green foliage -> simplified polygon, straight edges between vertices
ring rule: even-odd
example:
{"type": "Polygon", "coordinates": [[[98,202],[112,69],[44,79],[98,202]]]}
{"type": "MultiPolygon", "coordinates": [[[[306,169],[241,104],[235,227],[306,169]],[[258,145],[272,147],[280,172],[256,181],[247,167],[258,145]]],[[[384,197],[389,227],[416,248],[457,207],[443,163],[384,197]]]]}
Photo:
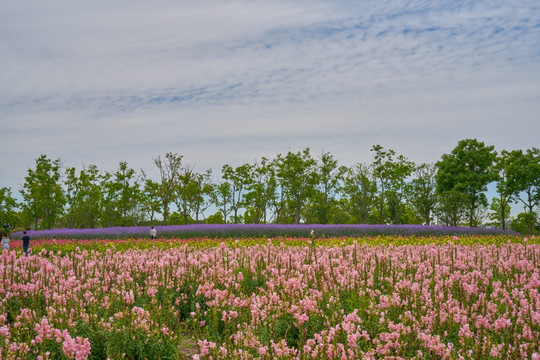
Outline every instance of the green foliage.
{"type": "Polygon", "coordinates": [[[343,191],[346,197],[347,202],[346,203],[348,206],[346,208],[354,222],[360,224],[367,224],[369,221],[369,217],[375,204],[375,195],[377,191],[377,184],[375,181],[373,171],[373,167],[369,165],[359,163],[350,168],[343,167],[341,171],[344,173],[344,180],[343,191]]]}
{"type": "Polygon", "coordinates": [[[84,338],[88,338],[90,342],[91,346],[91,353],[89,359],[94,360],[99,360],[107,358],[107,348],[108,342],[114,339],[114,336],[113,336],[96,325],[98,324],[80,321],[76,325],[76,334],[84,338]]]}
{"type": "Polygon", "coordinates": [[[508,156],[507,175],[507,183],[508,191],[514,196],[527,208],[529,215],[526,221],[528,225],[528,232],[532,234],[536,221],[534,215],[534,210],[540,203],[540,150],[537,148],[527,149],[525,153],[521,150],[512,151],[508,156]]]}
{"type": "Polygon", "coordinates": [[[295,326],[295,320],[293,316],[288,313],[284,313],[277,318],[275,322],[274,338],[277,340],[286,339],[287,346],[297,348],[299,347],[300,333],[297,326],[295,326]]]}
{"type": "Polygon", "coordinates": [[[183,224],[195,223],[199,223],[199,217],[210,204],[209,199],[210,194],[214,191],[214,188],[210,181],[211,174],[211,170],[208,170],[204,173],[197,173],[191,168],[184,168],[182,173],[179,176],[179,183],[176,189],[177,196],[175,199],[177,207],[184,219],[183,224]],[[193,218],[193,222],[189,221],[193,218]]]}
{"type": "Polygon", "coordinates": [[[21,221],[20,217],[17,212],[19,205],[16,200],[12,195],[11,188],[5,187],[0,187],[0,230],[3,230],[3,224],[9,224],[11,229],[21,225],[21,221]]]}
{"type": "MultiPolygon", "coordinates": [[[[491,224],[506,225],[509,205],[518,201],[525,206],[528,213],[537,212],[540,201],[540,150],[536,148],[526,150],[502,151],[497,158],[493,146],[487,146],[475,139],[461,140],[450,154],[444,154],[436,164],[422,164],[418,166],[393,150],[375,144],[371,150],[374,157],[372,164],[357,164],[350,167],[338,166],[338,161],[329,153],[321,153],[319,159],[313,159],[309,148],[268,159],[263,157],[260,161],[235,167],[223,165],[221,180],[215,183],[211,180],[211,170],[199,173],[182,163],[183,156],[171,152],[153,159],[161,177],[156,181],[148,178],[142,170],[140,176],[123,161],[114,173],[100,172],[94,164],[79,171],[72,167],[65,170],[65,182],[62,178],[60,160],[52,161],[42,154],[36,161],[36,169],[29,169],[21,193],[23,197],[19,213],[17,203],[7,187],[0,188],[0,219],[18,227],[50,228],[55,227],[79,228],[142,225],[156,225],[156,219],[160,213],[165,224],[229,223],[332,224],[432,224],[435,217],[437,224],[478,226],[484,222],[484,213],[488,203],[485,194],[488,183],[494,181],[498,194],[499,220],[491,219],[491,224]],[[213,204],[222,215],[205,218],[205,212],[213,204]],[[181,219],[173,215],[174,210],[180,214],[181,219]]],[[[527,221],[528,232],[532,234],[536,221],[527,221]]]]}
{"type": "Polygon", "coordinates": [[[102,178],[101,186],[105,189],[105,194],[103,202],[103,214],[101,220],[102,226],[131,226],[136,225],[143,220],[141,212],[141,189],[140,178],[133,169],[128,166],[127,162],[120,162],[117,171],[113,174],[105,174],[102,178]]]}
{"type": "Polygon", "coordinates": [[[22,208],[29,218],[32,219],[35,228],[39,228],[49,229],[53,227],[62,214],[65,201],[65,196],[60,182],[61,176],[60,170],[61,164],[60,159],[52,160],[45,155],[41,155],[36,161],[36,169],[28,169],[21,193],[23,200],[22,208]]]}
{"type": "Polygon", "coordinates": [[[504,229],[506,224],[501,221],[506,221],[510,220],[510,208],[507,204],[503,208],[502,203],[500,198],[493,198],[489,208],[492,212],[488,215],[489,221],[488,225],[504,229]]]}
{"type": "Polygon", "coordinates": [[[211,200],[215,206],[219,209],[221,215],[222,223],[227,223],[227,217],[231,211],[230,205],[233,199],[232,194],[232,188],[230,182],[223,182],[214,187],[214,191],[211,194],[211,200]]]}
{"type": "Polygon", "coordinates": [[[211,215],[206,219],[205,223],[210,224],[223,224],[225,223],[224,218],[222,213],[218,211],[215,214],[211,215]]]}
{"type": "Polygon", "coordinates": [[[240,292],[245,295],[249,295],[257,293],[258,289],[262,287],[266,283],[266,278],[260,271],[255,273],[250,270],[252,269],[245,267],[240,267],[236,273],[238,277],[238,273],[242,273],[243,280],[240,283],[240,292]]]}
{"type": "Polygon", "coordinates": [[[491,210],[495,211],[490,218],[494,224],[499,224],[503,230],[506,228],[506,224],[509,219],[510,211],[510,204],[515,198],[515,190],[513,190],[508,178],[509,168],[511,164],[510,161],[510,153],[504,150],[503,150],[500,155],[495,159],[494,170],[496,173],[496,186],[499,196],[497,202],[493,201],[491,206],[491,210]]]}
{"type": "Polygon", "coordinates": [[[15,324],[17,317],[21,314],[21,310],[29,308],[33,309],[36,313],[36,316],[39,317],[43,316],[46,312],[46,305],[45,296],[40,293],[35,293],[28,296],[11,296],[7,298],[4,304],[5,308],[6,316],[6,322],[9,324],[15,324]]]}
{"type": "Polygon", "coordinates": [[[370,151],[374,151],[373,173],[374,177],[377,181],[379,188],[379,194],[377,208],[379,216],[379,223],[385,223],[383,215],[385,214],[384,209],[386,205],[389,217],[389,221],[393,224],[401,224],[403,219],[405,194],[407,178],[410,176],[414,168],[414,163],[408,160],[405,156],[401,155],[395,157],[396,153],[393,149],[385,150],[381,145],[374,145],[370,151]]]}
{"type": "MultiPolygon", "coordinates": [[[[276,176],[281,187],[281,199],[282,206],[289,207],[294,217],[294,223],[299,224],[301,219],[301,215],[308,200],[313,194],[317,183],[316,162],[312,157],[310,153],[310,149],[307,148],[302,151],[295,153],[289,151],[285,156],[278,154],[275,164],[276,168],[276,176]]],[[[277,221],[282,222],[284,217],[282,212],[278,217],[277,221]]]]}
{"type": "Polygon", "coordinates": [[[160,182],[155,184],[149,184],[153,185],[155,197],[160,200],[160,207],[163,212],[163,224],[167,225],[170,204],[173,202],[177,195],[177,190],[180,180],[179,176],[182,168],[182,162],[183,156],[170,152],[166,154],[164,159],[159,156],[153,160],[159,171],[160,175],[160,182]]]}
{"type": "MultiPolygon", "coordinates": [[[[149,220],[147,225],[153,225],[155,222],[155,217],[156,213],[163,211],[163,215],[164,223],[166,218],[165,214],[165,210],[163,210],[163,206],[161,192],[162,192],[160,184],[150,179],[146,178],[144,182],[144,187],[141,196],[141,200],[145,211],[149,212],[149,220]]],[[[167,210],[167,217],[168,215],[168,208],[167,210]]],[[[144,172],[142,176],[145,176],[144,172]]]]}
{"type": "Polygon", "coordinates": [[[171,225],[181,225],[194,224],[196,220],[192,218],[189,214],[186,216],[177,212],[173,212],[169,217],[168,223],[171,225]]]}
{"type": "Polygon", "coordinates": [[[278,185],[275,172],[275,163],[269,161],[267,158],[263,157],[260,162],[256,162],[251,168],[251,172],[246,187],[246,192],[244,196],[244,202],[246,209],[244,220],[247,223],[259,224],[268,222],[268,213],[276,206],[277,198],[277,191],[278,185]]]}
{"type": "Polygon", "coordinates": [[[66,228],[92,228],[98,225],[101,214],[101,208],[103,200],[103,192],[101,186],[102,177],[98,169],[95,165],[91,165],[86,169],[81,170],[77,177],[76,169],[73,167],[66,169],[66,181],[65,179],[67,211],[63,219],[66,228]]]}
{"type": "MultiPolygon", "coordinates": [[[[482,206],[487,206],[487,199],[485,195],[488,183],[495,180],[496,176],[492,167],[496,157],[496,153],[493,146],[487,146],[483,143],[475,139],[466,139],[460,141],[450,154],[443,154],[440,161],[436,162],[437,172],[436,178],[437,186],[437,192],[442,195],[451,191],[461,194],[459,196],[451,195],[452,200],[459,200],[467,211],[468,222],[471,227],[477,225],[477,210],[482,206]]],[[[450,217],[455,218],[456,212],[453,212],[450,217]]],[[[452,206],[451,208],[455,210],[459,206],[452,206]]]]}
{"type": "Polygon", "coordinates": [[[329,208],[328,219],[328,224],[346,224],[359,223],[352,218],[350,213],[347,209],[347,199],[341,199],[332,204],[333,205],[329,208]]]}
{"type": "MultiPolygon", "coordinates": [[[[436,170],[433,164],[421,164],[415,168],[414,172],[416,176],[406,187],[406,191],[409,202],[417,215],[421,218],[423,223],[430,226],[432,219],[432,214],[434,211],[437,203],[435,178],[436,170]]],[[[405,221],[406,224],[411,222],[405,221]]]]}
{"type": "Polygon", "coordinates": [[[522,212],[517,215],[516,219],[512,220],[510,224],[511,229],[522,234],[527,234],[532,235],[537,233],[534,224],[536,224],[538,220],[538,216],[536,212],[528,213],[530,212],[522,212]]]}
{"type": "Polygon", "coordinates": [[[159,337],[149,337],[143,332],[130,329],[129,325],[118,328],[115,332],[106,335],[111,339],[107,343],[106,352],[109,357],[123,358],[137,360],[153,359],[174,360],[178,359],[178,352],[177,345],[165,336],[159,337]]]}
{"type": "Polygon", "coordinates": [[[465,216],[466,209],[465,208],[465,201],[464,196],[462,193],[455,190],[451,190],[442,192],[438,196],[439,201],[435,211],[438,217],[443,224],[447,226],[459,226],[462,220],[465,216]]]}
{"type": "Polygon", "coordinates": [[[321,154],[320,159],[315,168],[315,186],[314,193],[310,196],[307,214],[305,215],[306,223],[326,224],[330,223],[330,214],[333,208],[336,204],[336,198],[341,186],[342,177],[344,172],[343,168],[338,167],[338,162],[329,152],[321,154]]]}
{"type": "Polygon", "coordinates": [[[418,225],[423,224],[426,222],[426,218],[421,216],[416,210],[411,207],[405,204],[402,217],[402,222],[405,224],[416,224],[418,225]]]}
{"type": "Polygon", "coordinates": [[[360,315],[364,315],[367,313],[366,311],[372,301],[368,296],[358,294],[358,291],[347,291],[347,290],[340,293],[339,297],[340,301],[339,308],[343,309],[344,313],[347,314],[351,313],[355,310],[360,310],[360,315]]]}
{"type": "Polygon", "coordinates": [[[230,165],[225,164],[222,168],[222,178],[228,186],[226,186],[226,190],[228,190],[228,195],[230,202],[230,210],[232,213],[233,219],[233,223],[238,224],[240,215],[239,212],[244,203],[244,194],[247,187],[251,182],[251,166],[248,164],[244,164],[233,169],[230,165]]]}

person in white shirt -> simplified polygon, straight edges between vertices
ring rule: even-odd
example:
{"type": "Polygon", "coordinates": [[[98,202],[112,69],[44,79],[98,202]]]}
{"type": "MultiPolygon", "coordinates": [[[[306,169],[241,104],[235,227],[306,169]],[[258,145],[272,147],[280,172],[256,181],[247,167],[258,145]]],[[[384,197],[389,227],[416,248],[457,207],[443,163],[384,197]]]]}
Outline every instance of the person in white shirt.
{"type": "Polygon", "coordinates": [[[6,249],[7,250],[9,251],[10,250],[10,246],[9,244],[10,240],[8,235],[5,231],[2,236],[2,250],[6,249]]]}
{"type": "Polygon", "coordinates": [[[151,239],[156,239],[157,235],[157,230],[153,227],[155,226],[152,226],[150,232],[151,239]]]}

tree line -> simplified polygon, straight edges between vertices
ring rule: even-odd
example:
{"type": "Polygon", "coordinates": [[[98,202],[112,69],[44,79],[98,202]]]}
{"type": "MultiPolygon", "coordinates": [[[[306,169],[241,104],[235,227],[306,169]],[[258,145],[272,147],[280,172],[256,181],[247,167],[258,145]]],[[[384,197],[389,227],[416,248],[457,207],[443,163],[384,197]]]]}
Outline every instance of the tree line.
{"type": "Polygon", "coordinates": [[[499,151],[475,139],[460,140],[454,149],[435,163],[416,164],[393,150],[375,144],[371,149],[373,160],[369,163],[358,163],[350,167],[340,165],[333,155],[326,151],[314,157],[309,149],[277,155],[274,159],[265,158],[238,166],[223,165],[219,181],[212,180],[212,170],[198,171],[184,161],[184,157],[173,152],[152,159],[159,173],[159,178],[150,178],[143,170],[135,171],[123,160],[114,172],[103,171],[93,164],[81,169],[63,166],[61,159],[50,159],[45,154],[36,159],[34,168],[29,169],[20,190],[22,201],[17,202],[10,187],[0,188],[0,220],[14,227],[49,229],[55,227],[86,228],[159,224],[226,223],[254,223],[385,224],[434,224],[471,227],[485,225],[506,228],[509,223],[514,230],[531,234],[538,231],[538,208],[540,201],[540,149],[499,151]],[[510,205],[521,202],[525,210],[510,220],[510,205]],[[487,185],[495,182],[498,195],[489,202],[486,196],[487,185]]]}

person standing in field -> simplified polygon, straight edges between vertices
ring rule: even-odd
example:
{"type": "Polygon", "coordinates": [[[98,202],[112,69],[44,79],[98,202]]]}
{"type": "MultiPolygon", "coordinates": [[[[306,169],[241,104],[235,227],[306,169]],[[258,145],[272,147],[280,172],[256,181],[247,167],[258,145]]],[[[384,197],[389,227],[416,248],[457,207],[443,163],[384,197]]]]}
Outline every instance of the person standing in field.
{"type": "Polygon", "coordinates": [[[150,235],[152,240],[156,239],[157,235],[157,231],[154,227],[153,225],[150,230],[150,235]]]}
{"type": "Polygon", "coordinates": [[[26,231],[25,232],[24,230],[22,239],[23,241],[23,249],[26,256],[28,256],[28,252],[30,240],[30,238],[26,231]]]}
{"type": "Polygon", "coordinates": [[[10,250],[10,246],[9,244],[10,240],[8,235],[7,232],[4,232],[2,236],[2,250],[4,250],[5,249],[9,251],[10,250]]]}

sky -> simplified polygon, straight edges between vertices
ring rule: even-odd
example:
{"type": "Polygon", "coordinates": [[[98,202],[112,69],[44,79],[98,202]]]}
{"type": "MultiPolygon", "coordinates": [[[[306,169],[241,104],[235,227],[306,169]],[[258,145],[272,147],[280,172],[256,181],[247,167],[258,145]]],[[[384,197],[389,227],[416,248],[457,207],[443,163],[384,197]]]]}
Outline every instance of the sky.
{"type": "Polygon", "coordinates": [[[211,168],[218,179],[224,164],[234,166],[309,148],[314,156],[329,151],[343,166],[372,161],[371,146],[379,144],[417,163],[438,161],[443,153],[449,153],[460,140],[475,138],[499,151],[540,147],[540,3],[536,0],[437,1],[333,0],[258,1],[254,0],[112,1],[31,0],[0,2],[0,172],[0,186],[9,186],[16,196],[28,171],[42,153],[78,170],[91,164],[113,173],[121,161],[158,179],[153,159],[168,152],[182,155],[184,162],[201,172],[211,168]]]}

